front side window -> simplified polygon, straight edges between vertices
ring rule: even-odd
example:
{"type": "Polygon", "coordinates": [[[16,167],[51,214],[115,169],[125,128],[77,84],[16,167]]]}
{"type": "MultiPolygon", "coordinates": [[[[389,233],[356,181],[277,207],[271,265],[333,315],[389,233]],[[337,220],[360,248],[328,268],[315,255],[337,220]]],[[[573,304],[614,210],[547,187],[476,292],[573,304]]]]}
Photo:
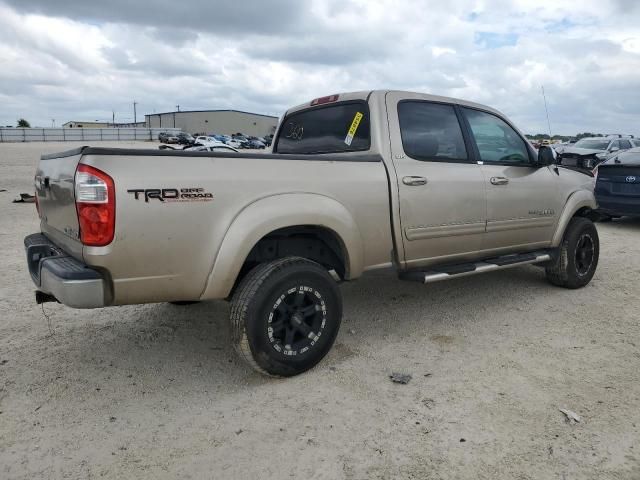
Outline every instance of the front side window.
{"type": "Polygon", "coordinates": [[[501,163],[519,165],[527,165],[530,163],[529,152],[523,139],[517,134],[515,130],[504,121],[498,117],[492,114],[467,108],[462,109],[468,121],[480,155],[480,160],[487,163],[501,163]]]}
{"type": "Polygon", "coordinates": [[[368,105],[364,101],[336,104],[324,107],[318,107],[291,114],[284,119],[274,152],[286,154],[310,154],[347,152],[368,150],[370,146],[370,126],[368,105]]]}
{"type": "Polygon", "coordinates": [[[413,159],[425,161],[465,161],[468,157],[460,125],[453,106],[421,101],[403,101],[398,104],[398,114],[403,148],[406,154],[413,159]]]}
{"type": "Polygon", "coordinates": [[[627,140],[620,140],[620,148],[623,149],[628,149],[632,148],[631,146],[631,142],[627,140]]]}

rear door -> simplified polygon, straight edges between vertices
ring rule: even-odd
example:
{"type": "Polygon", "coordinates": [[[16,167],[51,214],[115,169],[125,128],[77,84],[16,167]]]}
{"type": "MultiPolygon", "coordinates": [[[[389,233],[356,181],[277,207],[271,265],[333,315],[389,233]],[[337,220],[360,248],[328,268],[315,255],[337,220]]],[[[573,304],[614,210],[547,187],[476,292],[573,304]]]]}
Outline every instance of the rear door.
{"type": "Polygon", "coordinates": [[[538,167],[534,165],[534,153],[528,148],[525,140],[506,121],[495,114],[479,110],[464,107],[461,108],[474,143],[473,147],[484,177],[487,193],[487,231],[483,248],[487,250],[504,249],[521,250],[527,247],[535,248],[549,245],[552,239],[557,221],[563,206],[559,191],[558,177],[551,167],[538,167]]]}
{"type": "Polygon", "coordinates": [[[474,256],[481,248],[485,230],[486,208],[484,179],[479,165],[471,160],[455,106],[446,102],[440,102],[424,95],[390,92],[386,97],[393,163],[396,173],[401,225],[406,267],[418,267],[432,263],[452,261],[474,256]]]}

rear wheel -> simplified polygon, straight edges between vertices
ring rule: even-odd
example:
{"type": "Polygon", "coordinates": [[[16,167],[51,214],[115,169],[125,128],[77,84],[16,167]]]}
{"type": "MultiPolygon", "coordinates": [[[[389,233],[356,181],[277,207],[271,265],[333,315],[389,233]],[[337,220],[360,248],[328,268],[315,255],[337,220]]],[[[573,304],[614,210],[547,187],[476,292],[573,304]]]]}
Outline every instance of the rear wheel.
{"type": "Polygon", "coordinates": [[[301,257],[287,257],[258,265],[244,278],[233,296],[231,310],[232,339],[235,348],[248,363],[259,372],[276,376],[292,376],[306,371],[321,361],[333,345],[340,326],[342,314],[342,303],[339,289],[335,281],[321,265],[301,257]]]}
{"type": "Polygon", "coordinates": [[[595,226],[591,220],[581,217],[574,217],[570,222],[566,230],[555,261],[550,265],[546,267],[546,275],[551,284],[563,287],[575,289],[587,285],[592,279],[597,267],[599,256],[599,237],[595,226]]]}

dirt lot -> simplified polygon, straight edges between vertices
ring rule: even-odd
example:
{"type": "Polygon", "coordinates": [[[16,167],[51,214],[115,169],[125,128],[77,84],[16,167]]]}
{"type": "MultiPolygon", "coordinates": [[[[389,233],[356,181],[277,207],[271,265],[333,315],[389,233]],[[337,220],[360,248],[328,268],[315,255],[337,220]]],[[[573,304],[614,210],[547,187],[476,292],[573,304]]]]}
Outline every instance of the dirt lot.
{"type": "Polygon", "coordinates": [[[342,287],[345,303],[345,321],[332,353],[313,371],[289,380],[267,379],[249,370],[230,349],[227,327],[228,304],[210,301],[186,308],[163,304],[80,311],[49,303],[44,307],[51,326],[33,299],[33,286],[25,268],[22,238],[38,229],[34,205],[10,203],[19,192],[32,192],[32,177],[39,154],[73,148],[71,144],[0,144],[0,190],[0,233],[0,479],[79,478],[163,478],[486,479],[640,479],[640,221],[624,220],[599,225],[602,245],[600,265],[592,283],[580,291],[568,291],[548,285],[540,268],[525,267],[428,286],[399,282],[391,272],[378,273],[342,287]],[[393,370],[412,374],[409,385],[393,384],[388,377],[393,370]],[[582,417],[582,423],[568,424],[558,408],[570,408],[582,417]]]}

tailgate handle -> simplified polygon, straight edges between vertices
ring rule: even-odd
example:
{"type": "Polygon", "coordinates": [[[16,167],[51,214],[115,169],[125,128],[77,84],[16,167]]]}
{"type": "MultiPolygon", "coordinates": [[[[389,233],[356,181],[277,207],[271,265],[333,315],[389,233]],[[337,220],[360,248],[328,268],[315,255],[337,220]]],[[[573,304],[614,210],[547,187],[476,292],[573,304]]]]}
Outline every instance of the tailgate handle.
{"type": "Polygon", "coordinates": [[[505,185],[509,183],[509,182],[508,178],[502,177],[491,177],[490,181],[492,185],[505,185]]]}
{"type": "Polygon", "coordinates": [[[402,180],[403,183],[408,186],[419,186],[426,185],[428,180],[424,177],[416,176],[405,176],[402,180]]]}

